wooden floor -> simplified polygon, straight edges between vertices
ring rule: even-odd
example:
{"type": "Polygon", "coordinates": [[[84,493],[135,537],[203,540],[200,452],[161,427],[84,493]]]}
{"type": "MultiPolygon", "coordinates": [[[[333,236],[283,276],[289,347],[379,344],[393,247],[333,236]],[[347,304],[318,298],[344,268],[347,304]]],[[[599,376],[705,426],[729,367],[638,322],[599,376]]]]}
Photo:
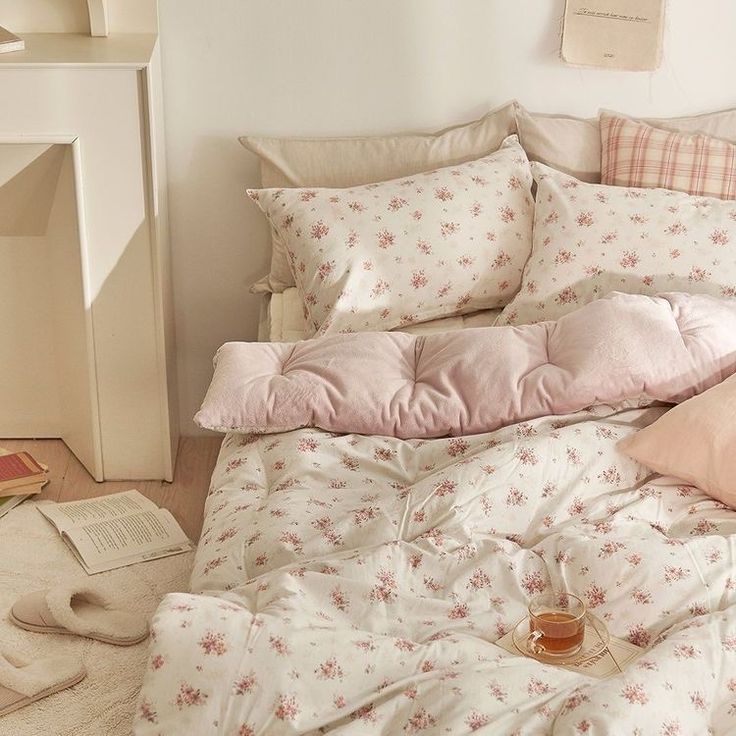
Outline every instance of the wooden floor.
{"type": "Polygon", "coordinates": [[[193,542],[197,540],[201,531],[203,507],[222,438],[218,437],[206,438],[181,438],[175,475],[173,483],[158,481],[112,481],[97,483],[61,440],[20,440],[0,439],[0,446],[11,451],[27,450],[37,459],[49,466],[50,482],[36,498],[62,502],[93,497],[135,488],[159,506],[169,509],[193,542]]]}

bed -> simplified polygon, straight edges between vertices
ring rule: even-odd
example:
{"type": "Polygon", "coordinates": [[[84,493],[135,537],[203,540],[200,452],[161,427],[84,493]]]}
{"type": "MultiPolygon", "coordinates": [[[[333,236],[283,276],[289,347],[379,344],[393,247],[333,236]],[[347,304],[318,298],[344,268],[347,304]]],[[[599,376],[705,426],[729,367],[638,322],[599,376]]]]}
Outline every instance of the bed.
{"type": "MultiPolygon", "coordinates": [[[[733,545],[736,523],[732,510],[680,480],[655,475],[620,452],[616,444],[666,412],[663,406],[630,407],[642,398],[615,406],[602,404],[587,410],[512,423],[492,433],[408,440],[376,435],[339,434],[308,428],[273,434],[227,434],[214,475],[192,579],[192,593],[167,596],[153,622],[154,639],[138,724],[138,733],[469,733],[487,726],[496,733],[635,733],[642,723],[654,724],[653,733],[728,733],[736,716],[736,615],[733,608],[733,545]],[[507,653],[494,643],[522,618],[529,597],[552,586],[577,590],[612,633],[647,650],[624,674],[602,681],[507,653]]],[[[700,339],[690,326],[702,324],[702,312],[681,329],[696,343],[700,339]]],[[[733,356],[733,346],[724,344],[724,355],[733,356]]]]}
{"type": "MultiPolygon", "coordinates": [[[[135,726],[136,734],[648,734],[727,734],[736,731],[736,516],[726,502],[679,478],[657,473],[622,450],[626,443],[667,416],[671,406],[697,400],[736,372],[736,306],[729,291],[734,274],[730,265],[707,271],[701,247],[724,248],[731,207],[709,199],[707,235],[695,237],[704,209],[702,197],[586,184],[539,166],[535,230],[522,231],[524,203],[515,208],[510,242],[530,241],[520,269],[504,259],[518,281],[500,307],[488,306],[506,288],[497,277],[481,291],[467,286],[448,320],[406,319],[407,308],[371,303],[360,316],[345,284],[357,269],[352,265],[316,320],[318,295],[303,317],[310,263],[298,243],[286,248],[297,283],[270,295],[260,330],[262,345],[227,344],[217,353],[215,377],[198,419],[202,425],[226,432],[205,508],[205,519],[188,594],[167,595],[153,619],[150,657],[135,726]],[[643,649],[641,655],[621,672],[603,680],[507,651],[496,644],[524,618],[530,597],[553,589],[575,591],[613,635],[643,649]],[[653,254],[616,243],[607,216],[650,231],[655,212],[678,221],[657,223],[665,250],[653,254]],[[546,247],[573,228],[594,244],[594,262],[557,251],[552,278],[546,247]],[[697,262],[677,257],[658,283],[654,269],[676,237],[697,242],[697,262]],[[474,298],[489,308],[462,311],[474,298]],[[648,197],[646,219],[637,210],[648,197]]],[[[323,261],[324,218],[311,230],[319,252],[314,279],[328,283],[341,264],[323,261]]],[[[412,317],[427,306],[410,291],[412,317]]],[[[465,262],[457,277],[478,281],[465,262]]],[[[514,142],[511,166],[522,165],[514,142]]]]}

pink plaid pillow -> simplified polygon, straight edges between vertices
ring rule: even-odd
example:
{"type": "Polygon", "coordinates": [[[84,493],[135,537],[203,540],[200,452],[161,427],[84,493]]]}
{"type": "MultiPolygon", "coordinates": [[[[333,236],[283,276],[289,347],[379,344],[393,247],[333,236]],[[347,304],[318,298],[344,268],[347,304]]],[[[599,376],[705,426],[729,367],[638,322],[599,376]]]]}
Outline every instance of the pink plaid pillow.
{"type": "Polygon", "coordinates": [[[662,188],[722,199],[736,199],[736,146],[726,141],[699,134],[686,134],[656,128],[642,122],[602,112],[600,119],[602,184],[618,186],[645,188],[662,188]]]}

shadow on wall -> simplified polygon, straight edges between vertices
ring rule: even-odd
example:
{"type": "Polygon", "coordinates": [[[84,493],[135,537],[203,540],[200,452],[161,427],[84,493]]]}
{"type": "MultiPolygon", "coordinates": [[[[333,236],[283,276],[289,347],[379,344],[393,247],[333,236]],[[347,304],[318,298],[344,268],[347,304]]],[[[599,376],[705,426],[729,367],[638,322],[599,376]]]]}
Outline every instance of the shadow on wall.
{"type": "Polygon", "coordinates": [[[165,471],[166,407],[162,395],[154,302],[151,290],[139,287],[151,279],[151,245],[149,223],[143,220],[120,246],[116,241],[89,243],[78,218],[77,171],[73,149],[76,143],[46,145],[8,144],[0,146],[0,174],[16,169],[16,175],[0,176],[0,253],[0,313],[13,316],[5,321],[0,352],[0,437],[61,438],[95,478],[161,479],[165,471]],[[104,278],[94,267],[98,255],[106,257],[104,278]],[[89,279],[100,278],[102,283],[89,284],[89,279]],[[4,220],[8,208],[12,216],[4,220]]]}
{"type": "Polygon", "coordinates": [[[18,144],[12,146],[12,152],[7,152],[0,163],[0,236],[16,237],[21,236],[40,236],[46,232],[65,152],[62,146],[46,144],[18,144]]]}
{"type": "Polygon", "coordinates": [[[536,12],[546,15],[542,24],[546,32],[540,35],[533,48],[533,60],[540,64],[559,65],[564,65],[560,57],[560,51],[562,39],[563,24],[565,5],[565,0],[553,0],[540,6],[536,12]]]}
{"type": "Polygon", "coordinates": [[[260,298],[249,293],[249,286],[267,272],[270,266],[270,249],[266,221],[245,194],[246,187],[260,187],[259,160],[243,148],[234,136],[200,136],[194,141],[185,177],[169,179],[169,197],[173,279],[179,304],[176,326],[180,381],[183,385],[180,400],[182,411],[181,423],[184,431],[190,433],[194,430],[192,416],[203,396],[212,374],[211,358],[222,343],[231,340],[255,339],[254,326],[248,315],[259,308],[260,298]],[[187,394],[185,385],[200,387],[197,395],[187,394]]]}

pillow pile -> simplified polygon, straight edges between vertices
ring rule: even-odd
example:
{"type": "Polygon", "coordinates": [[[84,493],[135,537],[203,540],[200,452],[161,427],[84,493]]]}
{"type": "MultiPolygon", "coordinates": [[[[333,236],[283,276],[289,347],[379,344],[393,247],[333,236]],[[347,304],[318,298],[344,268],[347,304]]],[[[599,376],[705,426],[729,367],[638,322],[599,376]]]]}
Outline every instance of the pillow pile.
{"type": "MultiPolygon", "coordinates": [[[[586,182],[601,183],[601,132],[598,118],[585,119],[568,115],[540,114],[530,113],[517,103],[516,108],[516,126],[521,144],[531,161],[541,162],[586,182]]],[[[736,143],[736,108],[701,115],[662,119],[648,119],[643,122],[660,129],[688,134],[699,134],[713,137],[736,143]]]]}
{"type": "Polygon", "coordinates": [[[271,274],[253,287],[257,291],[281,291],[296,284],[304,306],[305,318],[315,333],[394,328],[447,316],[506,306],[497,324],[520,324],[554,319],[613,290],[650,294],[668,290],[736,297],[736,206],[728,202],[736,198],[736,109],[697,116],[643,121],[608,112],[589,120],[568,116],[531,114],[513,101],[474,122],[434,133],[362,138],[294,139],[247,137],[240,142],[260,156],[264,189],[248,191],[270,220],[273,244],[271,274]],[[529,155],[538,185],[536,208],[530,194],[529,155]],[[522,142],[507,135],[517,130],[522,142]]]}
{"type": "MultiPolygon", "coordinates": [[[[678,291],[736,298],[736,110],[691,117],[644,121],[606,112],[592,120],[556,115],[534,115],[512,102],[473,123],[428,135],[351,139],[241,139],[244,145],[260,155],[264,189],[248,191],[271,222],[274,243],[271,273],[255,289],[280,291],[296,283],[305,308],[305,317],[317,334],[339,331],[379,330],[506,305],[496,324],[522,324],[553,320],[612,291],[649,294],[678,291]],[[531,196],[532,176],[537,183],[536,209],[531,196]]],[[[672,409],[652,425],[621,442],[622,451],[659,473],[681,478],[736,509],[736,377],[730,379],[672,409]]]]}
{"type": "Polygon", "coordinates": [[[498,152],[467,163],[391,181],[346,189],[301,188],[249,190],[249,195],[266,214],[280,242],[284,244],[311,327],[320,334],[339,331],[383,330],[442,317],[504,306],[519,289],[522,271],[530,252],[533,211],[530,165],[515,136],[508,137],[498,152]]]}

